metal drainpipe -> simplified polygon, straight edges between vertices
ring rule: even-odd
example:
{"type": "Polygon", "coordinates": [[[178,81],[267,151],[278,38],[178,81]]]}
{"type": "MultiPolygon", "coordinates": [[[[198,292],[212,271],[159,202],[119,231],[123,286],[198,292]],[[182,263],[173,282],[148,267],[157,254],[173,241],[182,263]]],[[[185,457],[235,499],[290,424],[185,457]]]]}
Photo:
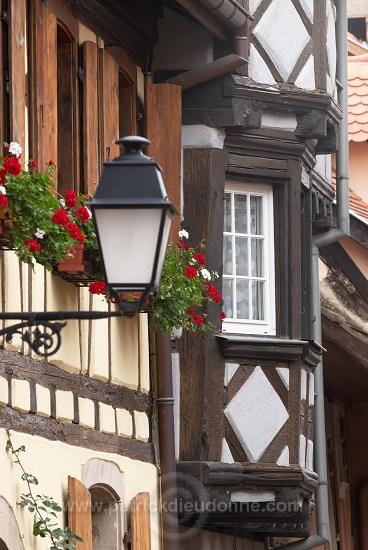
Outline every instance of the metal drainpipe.
{"type": "Polygon", "coordinates": [[[175,453],[174,420],[174,407],[171,352],[171,339],[170,335],[157,331],[155,336],[156,348],[156,399],[158,418],[160,465],[161,496],[162,518],[162,537],[164,550],[179,550],[177,503],[176,462],[175,453]]]}
{"type": "MultiPolygon", "coordinates": [[[[319,248],[337,241],[350,234],[349,206],[349,160],[348,137],[348,95],[347,60],[348,56],[347,47],[347,0],[337,0],[336,4],[337,10],[336,35],[337,53],[337,80],[340,84],[338,94],[339,104],[343,112],[343,118],[339,125],[338,132],[338,138],[339,148],[336,156],[337,188],[337,228],[317,235],[313,238],[312,253],[312,276],[314,325],[313,336],[317,343],[322,344],[321,304],[320,298],[319,263],[319,248]]],[[[322,358],[315,371],[315,469],[319,477],[319,486],[316,492],[316,506],[317,534],[303,540],[288,544],[282,547],[289,550],[308,550],[329,543],[330,539],[328,496],[328,486],[326,452],[323,365],[322,358]]]]}

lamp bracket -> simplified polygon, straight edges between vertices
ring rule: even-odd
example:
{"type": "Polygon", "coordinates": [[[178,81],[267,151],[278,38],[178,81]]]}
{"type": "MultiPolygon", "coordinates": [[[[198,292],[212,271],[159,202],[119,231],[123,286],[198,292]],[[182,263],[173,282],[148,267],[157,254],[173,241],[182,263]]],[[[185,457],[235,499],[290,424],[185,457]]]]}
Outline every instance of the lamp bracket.
{"type": "Polygon", "coordinates": [[[21,322],[8,326],[0,330],[0,337],[5,335],[7,343],[11,343],[14,335],[19,334],[21,339],[29,345],[31,349],[41,356],[48,357],[56,353],[60,349],[61,343],[61,337],[60,332],[67,324],[61,321],[66,319],[87,320],[103,319],[113,317],[118,317],[124,315],[124,311],[100,312],[95,311],[83,312],[78,311],[76,312],[30,312],[8,313],[0,313],[0,320],[21,320],[21,322]]]}

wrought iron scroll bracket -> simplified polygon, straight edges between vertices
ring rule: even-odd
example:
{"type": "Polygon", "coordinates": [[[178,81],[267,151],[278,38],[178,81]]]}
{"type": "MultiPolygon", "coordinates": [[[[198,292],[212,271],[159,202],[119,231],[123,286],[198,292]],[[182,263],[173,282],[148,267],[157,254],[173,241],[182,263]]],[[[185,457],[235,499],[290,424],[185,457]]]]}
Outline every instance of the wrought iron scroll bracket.
{"type": "Polygon", "coordinates": [[[67,323],[43,321],[39,320],[37,322],[33,320],[29,320],[5,328],[0,331],[0,336],[5,335],[7,343],[11,343],[14,335],[18,334],[24,342],[26,342],[30,347],[34,351],[39,355],[46,357],[56,354],[61,345],[61,340],[60,331],[67,323]]]}

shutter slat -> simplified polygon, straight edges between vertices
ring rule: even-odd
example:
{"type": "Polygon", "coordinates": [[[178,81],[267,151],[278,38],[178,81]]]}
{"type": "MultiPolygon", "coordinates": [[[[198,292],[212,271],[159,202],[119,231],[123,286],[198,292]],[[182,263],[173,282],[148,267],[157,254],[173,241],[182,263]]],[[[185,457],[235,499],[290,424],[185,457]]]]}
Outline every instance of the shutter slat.
{"type": "Polygon", "coordinates": [[[100,48],[100,66],[101,70],[100,95],[100,105],[102,137],[102,160],[112,159],[120,155],[120,148],[115,143],[119,137],[119,68],[116,62],[110,54],[104,50],[100,48]]]}
{"type": "Polygon", "coordinates": [[[147,492],[140,492],[131,500],[131,523],[132,545],[132,550],[151,550],[151,537],[150,514],[150,494],[147,492]]]}
{"type": "Polygon", "coordinates": [[[91,499],[91,495],[88,489],[77,479],[70,476],[68,478],[68,524],[70,528],[75,534],[83,539],[83,542],[76,542],[76,550],[92,550],[92,522],[91,499]]]}
{"type": "MultiPolygon", "coordinates": [[[[34,83],[33,90],[35,94],[33,106],[33,132],[32,141],[34,149],[33,156],[37,158],[40,169],[44,169],[50,159],[57,164],[57,54],[56,50],[57,40],[57,19],[41,0],[34,0],[32,4],[34,12],[34,19],[35,31],[31,37],[34,41],[33,78],[34,83]]],[[[57,172],[54,172],[54,180],[56,184],[57,172]]]]}
{"type": "Polygon", "coordinates": [[[10,80],[10,136],[11,140],[16,141],[25,147],[25,127],[26,107],[25,103],[26,95],[26,64],[25,51],[26,41],[25,37],[26,23],[26,0],[13,0],[10,4],[10,51],[10,72],[9,76],[10,80]]]}
{"type": "Polygon", "coordinates": [[[84,66],[83,101],[83,132],[84,154],[84,179],[85,191],[94,195],[99,178],[100,173],[99,138],[99,131],[98,124],[99,120],[98,113],[98,45],[90,41],[86,41],[83,45],[84,66]]]}
{"type": "MultiPolygon", "coordinates": [[[[161,166],[163,170],[162,175],[169,199],[180,214],[180,194],[181,158],[181,87],[176,85],[168,84],[148,84],[145,89],[146,137],[152,142],[145,152],[148,156],[152,156],[161,166]]],[[[180,216],[174,216],[170,239],[176,241],[178,237],[177,233],[180,228],[180,216]]]]}

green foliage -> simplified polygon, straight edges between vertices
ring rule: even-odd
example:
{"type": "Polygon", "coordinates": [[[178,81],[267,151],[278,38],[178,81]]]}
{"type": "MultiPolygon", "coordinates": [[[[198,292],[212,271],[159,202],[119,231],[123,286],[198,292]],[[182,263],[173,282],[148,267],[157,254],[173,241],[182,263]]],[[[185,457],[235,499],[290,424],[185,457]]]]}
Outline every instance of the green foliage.
{"type": "Polygon", "coordinates": [[[82,539],[72,532],[69,527],[62,529],[58,527],[55,521],[58,513],[62,512],[60,505],[54,501],[53,497],[39,494],[34,496],[31,485],[38,485],[38,480],[34,475],[26,472],[20,458],[20,454],[26,451],[24,444],[16,450],[13,446],[10,431],[6,429],[8,438],[6,445],[6,451],[11,453],[15,458],[14,463],[18,464],[21,469],[22,473],[21,479],[27,483],[28,492],[20,494],[20,500],[17,504],[26,509],[33,514],[33,536],[50,539],[50,550],[75,550],[77,546],[73,543],[78,541],[82,542],[82,539]]]}

